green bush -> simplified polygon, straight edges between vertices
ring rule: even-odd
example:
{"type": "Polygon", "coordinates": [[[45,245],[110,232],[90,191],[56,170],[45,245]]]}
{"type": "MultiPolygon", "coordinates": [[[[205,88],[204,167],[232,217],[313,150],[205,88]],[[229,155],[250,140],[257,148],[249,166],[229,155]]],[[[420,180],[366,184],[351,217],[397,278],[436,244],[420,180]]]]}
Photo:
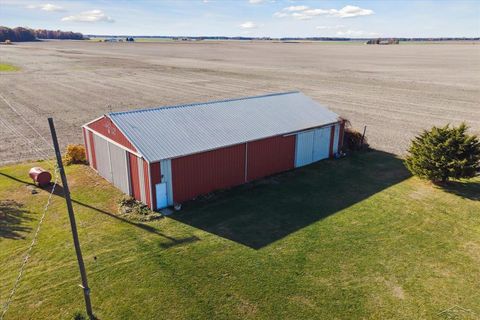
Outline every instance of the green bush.
{"type": "Polygon", "coordinates": [[[467,125],[463,123],[458,127],[451,127],[447,125],[443,127],[434,127],[428,131],[426,130],[414,139],[408,151],[408,155],[405,160],[405,164],[411,173],[421,178],[430,180],[434,182],[445,182],[449,179],[472,178],[480,169],[480,144],[478,138],[474,135],[467,135],[467,125]]]}

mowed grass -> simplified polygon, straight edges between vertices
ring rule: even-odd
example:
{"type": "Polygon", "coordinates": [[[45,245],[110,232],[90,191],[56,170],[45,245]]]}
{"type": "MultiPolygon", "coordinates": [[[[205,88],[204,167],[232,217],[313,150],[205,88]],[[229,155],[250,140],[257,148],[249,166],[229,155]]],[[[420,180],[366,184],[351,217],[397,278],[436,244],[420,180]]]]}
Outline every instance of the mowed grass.
{"type": "Polygon", "coordinates": [[[0,63],[0,72],[11,72],[20,70],[20,68],[16,66],[4,63],[0,63]]]}
{"type": "MultiPolygon", "coordinates": [[[[334,161],[326,161],[217,194],[213,199],[187,203],[181,212],[155,222],[143,223],[129,222],[116,217],[116,200],[122,195],[87,167],[79,165],[67,168],[81,242],[92,293],[94,311],[100,319],[452,319],[477,319],[480,311],[480,179],[452,184],[446,191],[408,175],[400,160],[386,153],[373,151],[334,161]]],[[[69,319],[75,310],[83,310],[83,298],[64,200],[56,194],[20,285],[5,319],[69,319]]],[[[0,303],[4,302],[13,284],[24,253],[30,242],[48,194],[45,190],[33,196],[29,190],[27,173],[32,164],[22,164],[0,168],[0,199],[17,201],[23,208],[9,211],[7,223],[2,222],[0,237],[0,303]]]]}

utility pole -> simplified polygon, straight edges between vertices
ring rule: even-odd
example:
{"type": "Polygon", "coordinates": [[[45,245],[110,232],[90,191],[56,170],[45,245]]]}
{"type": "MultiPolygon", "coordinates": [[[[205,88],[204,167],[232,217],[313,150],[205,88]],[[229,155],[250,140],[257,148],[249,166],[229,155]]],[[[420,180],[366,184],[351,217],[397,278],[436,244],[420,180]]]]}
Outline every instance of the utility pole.
{"type": "Polygon", "coordinates": [[[63,191],[65,198],[67,206],[70,223],[74,244],[76,254],[82,281],[82,287],[84,292],[84,296],[87,314],[91,320],[95,319],[92,309],[90,298],[90,290],[88,284],[86,272],[82,256],[77,230],[74,213],[69,190],[66,176],[65,174],[58,142],[54,125],[52,118],[48,118],[51,134],[55,151],[59,172],[61,176],[63,191]]]}

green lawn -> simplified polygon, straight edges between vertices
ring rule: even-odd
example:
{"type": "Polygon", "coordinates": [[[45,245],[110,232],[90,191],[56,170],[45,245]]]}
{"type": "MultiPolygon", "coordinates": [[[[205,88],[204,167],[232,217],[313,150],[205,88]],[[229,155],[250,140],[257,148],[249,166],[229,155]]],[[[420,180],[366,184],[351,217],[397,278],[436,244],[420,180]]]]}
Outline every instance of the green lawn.
{"type": "Polygon", "coordinates": [[[16,71],[20,70],[20,68],[13,65],[8,64],[4,63],[0,63],[0,72],[9,72],[16,71]]]}
{"type": "MultiPolygon", "coordinates": [[[[101,319],[476,319],[480,314],[480,179],[453,184],[444,190],[409,176],[400,160],[388,154],[372,151],[336,161],[325,161],[252,184],[217,194],[214,198],[186,204],[180,213],[154,222],[138,223],[123,220],[115,215],[115,201],[122,195],[85,166],[72,166],[67,169],[92,296],[94,311],[101,319]]],[[[60,196],[55,196],[14,301],[5,319],[69,319],[75,310],[83,310],[83,299],[64,201],[60,196]]],[[[4,216],[0,226],[0,303],[4,302],[17,274],[25,250],[29,244],[47,196],[46,190],[34,195],[29,192],[28,168],[33,164],[22,164],[0,168],[0,199],[15,201],[24,206],[15,209],[11,204],[0,208],[4,216]]]]}

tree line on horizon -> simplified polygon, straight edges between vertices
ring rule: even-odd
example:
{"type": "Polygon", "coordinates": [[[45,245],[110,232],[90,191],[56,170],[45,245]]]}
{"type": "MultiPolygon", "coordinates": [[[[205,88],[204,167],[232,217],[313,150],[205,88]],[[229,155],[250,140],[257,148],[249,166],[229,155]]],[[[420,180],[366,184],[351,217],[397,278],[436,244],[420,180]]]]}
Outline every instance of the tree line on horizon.
{"type": "Polygon", "coordinates": [[[84,38],[83,34],[77,32],[56,30],[36,29],[25,28],[23,27],[9,28],[4,26],[0,26],[0,42],[4,42],[8,40],[12,42],[17,42],[34,41],[40,39],[62,39],[79,40],[83,40],[84,38]]]}

